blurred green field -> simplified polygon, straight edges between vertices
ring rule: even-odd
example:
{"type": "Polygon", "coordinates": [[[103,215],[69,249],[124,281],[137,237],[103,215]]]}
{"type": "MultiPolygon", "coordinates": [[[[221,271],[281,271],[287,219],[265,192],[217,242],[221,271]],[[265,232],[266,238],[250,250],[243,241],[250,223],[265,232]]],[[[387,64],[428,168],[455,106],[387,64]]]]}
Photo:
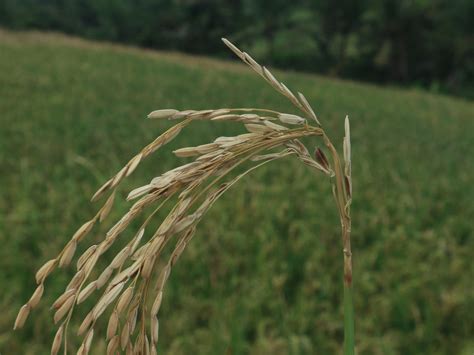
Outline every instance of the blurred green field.
{"type": "MultiPolygon", "coordinates": [[[[0,32],[0,339],[0,354],[47,354],[55,331],[49,306],[63,289],[74,270],[56,272],[47,283],[45,298],[20,332],[11,332],[18,309],[34,290],[34,271],[46,260],[56,255],[78,226],[99,208],[88,202],[92,193],[136,152],[170,125],[166,122],[145,120],[146,113],[159,108],[267,107],[294,113],[292,106],[243,65],[170,53],[162,53],[90,42],[53,34],[0,32]]],[[[277,72],[288,86],[304,92],[334,140],[342,143],[343,118],[349,113],[352,125],[354,195],[353,210],[353,242],[357,348],[359,354],[470,354],[474,352],[473,220],[474,212],[474,103],[414,90],[390,89],[309,75],[277,72]]],[[[340,354],[342,341],[342,256],[338,216],[333,203],[329,184],[323,176],[316,176],[295,160],[289,159],[257,170],[223,196],[200,225],[195,238],[176,265],[166,289],[160,320],[160,349],[162,354],[340,354]]],[[[120,191],[124,198],[130,189],[185,161],[169,154],[176,147],[204,143],[217,136],[243,132],[237,124],[197,122],[168,147],[146,161],[120,191]]],[[[130,206],[128,202],[120,202],[102,232],[130,206]]],[[[95,335],[95,354],[104,353],[103,333],[95,335]]],[[[102,237],[98,232],[88,238],[81,248],[102,237]]]]}

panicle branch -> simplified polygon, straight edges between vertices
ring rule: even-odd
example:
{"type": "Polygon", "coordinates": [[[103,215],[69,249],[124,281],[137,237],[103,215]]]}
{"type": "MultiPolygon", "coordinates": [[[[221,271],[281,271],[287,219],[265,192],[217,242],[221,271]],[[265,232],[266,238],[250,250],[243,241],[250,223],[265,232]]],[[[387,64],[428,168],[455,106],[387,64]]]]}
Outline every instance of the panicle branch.
{"type": "Polygon", "coordinates": [[[36,274],[37,287],[30,299],[20,310],[14,326],[15,330],[23,326],[31,310],[37,306],[43,294],[45,279],[58,267],[67,267],[74,259],[77,247],[93,229],[96,224],[105,222],[118,196],[116,192],[122,181],[133,173],[143,160],[171,141],[194,121],[229,121],[239,123],[246,132],[230,137],[219,137],[210,143],[174,150],[175,156],[193,160],[157,176],[146,184],[130,191],[126,199],[135,201],[128,211],[108,230],[101,241],[90,246],[76,260],[76,272],[64,291],[52,305],[54,323],[59,325],[51,350],[51,354],[57,354],[63,346],[67,350],[67,329],[75,308],[95,293],[101,291],[95,304],[83,320],[77,332],[84,337],[78,353],[89,354],[98,319],[110,308],[106,336],[108,342],[107,354],[114,354],[120,349],[129,353],[157,353],[159,326],[158,315],[164,293],[164,288],[174,265],[194,236],[197,225],[217,200],[245,175],[267,163],[293,155],[306,165],[330,177],[336,177],[335,192],[342,213],[352,193],[351,180],[349,122],[346,118],[346,135],[344,139],[344,164],[343,175],[337,153],[324,132],[311,106],[301,93],[294,94],[266,68],[259,65],[250,55],[241,51],[224,38],[224,43],[240,58],[306,115],[317,123],[317,127],[309,125],[306,119],[297,115],[258,108],[226,108],[199,110],[162,109],[151,112],[147,118],[172,120],[178,122],[156,138],[133,157],[92,196],[93,202],[109,192],[109,197],[93,217],[79,228],[58,255],[44,264],[36,274]],[[133,222],[143,214],[147,217],[134,235],[112,259],[110,263],[94,277],[98,268],[97,263],[133,222]],[[323,138],[333,157],[333,166],[319,147],[313,157],[301,140],[313,136],[323,138]],[[173,207],[156,230],[146,234],[148,225],[162,207],[171,203],[173,207]],[[244,172],[224,182],[229,173],[245,163],[251,165],[244,172]],[[163,251],[170,242],[175,246],[167,262],[163,259],[163,251]]]}

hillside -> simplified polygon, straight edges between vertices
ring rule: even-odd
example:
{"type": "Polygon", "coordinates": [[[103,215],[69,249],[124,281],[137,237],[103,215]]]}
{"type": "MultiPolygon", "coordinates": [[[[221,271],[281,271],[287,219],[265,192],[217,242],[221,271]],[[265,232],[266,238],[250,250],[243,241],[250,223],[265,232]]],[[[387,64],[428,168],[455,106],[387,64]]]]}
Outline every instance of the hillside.
{"type": "MultiPolygon", "coordinates": [[[[198,109],[226,107],[266,107],[293,113],[292,107],[244,65],[172,53],[163,53],[87,41],[54,34],[0,32],[0,294],[0,354],[48,354],[54,331],[49,305],[61,292],[74,270],[60,271],[48,282],[45,298],[21,332],[11,332],[16,313],[34,289],[34,272],[46,260],[55,255],[80,224],[92,215],[97,207],[88,202],[93,192],[137,151],[168,127],[168,122],[145,120],[146,114],[157,108],[198,109]]],[[[474,103],[415,90],[406,91],[296,73],[276,72],[289,86],[304,93],[333,137],[342,137],[343,119],[349,113],[352,122],[354,195],[353,212],[353,236],[356,337],[359,354],[469,354],[474,347],[474,335],[472,270],[474,198],[473,175],[474,103]]],[[[338,354],[342,341],[342,258],[338,218],[331,199],[330,186],[323,176],[316,176],[292,158],[254,172],[219,201],[201,225],[196,236],[174,269],[165,293],[160,319],[160,349],[166,354],[338,354]]],[[[243,131],[237,124],[199,122],[165,149],[144,163],[121,191],[123,199],[130,190],[183,161],[169,153],[177,147],[206,143],[211,138],[243,131]]],[[[94,355],[104,353],[103,334],[96,334],[94,355]]],[[[114,221],[130,206],[122,201],[111,216],[114,221]]]]}

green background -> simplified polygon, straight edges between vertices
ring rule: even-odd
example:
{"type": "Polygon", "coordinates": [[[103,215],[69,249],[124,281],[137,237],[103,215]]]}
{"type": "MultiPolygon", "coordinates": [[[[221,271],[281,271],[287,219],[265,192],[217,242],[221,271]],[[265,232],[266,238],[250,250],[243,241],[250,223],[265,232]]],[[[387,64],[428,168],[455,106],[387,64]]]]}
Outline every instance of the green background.
{"type": "MultiPolygon", "coordinates": [[[[5,354],[47,354],[55,331],[49,306],[73,276],[73,268],[58,271],[47,281],[44,299],[21,331],[11,331],[17,311],[34,289],[34,272],[43,262],[56,255],[75,230],[99,208],[88,200],[95,190],[141,148],[169,126],[169,122],[144,120],[147,113],[158,108],[197,109],[225,107],[265,107],[295,113],[289,103],[243,65],[170,53],[159,53],[73,39],[59,35],[0,31],[0,247],[0,353],[5,354]]],[[[315,76],[275,72],[290,88],[304,92],[334,141],[342,143],[344,116],[351,116],[353,156],[353,245],[357,351],[361,354],[471,354],[474,348],[473,289],[473,183],[474,103],[415,90],[390,89],[315,76]]],[[[342,341],[342,254],[338,219],[326,177],[316,175],[294,159],[286,159],[254,172],[224,195],[198,227],[198,232],[170,275],[160,316],[160,349],[167,354],[340,354],[342,341]]],[[[196,122],[167,147],[147,160],[124,185],[109,221],[96,231],[103,232],[131,206],[124,199],[129,190],[188,160],[173,157],[171,149],[205,143],[218,136],[244,132],[239,124],[196,122]]],[[[105,323],[95,336],[93,354],[103,354],[105,323]]],[[[76,326],[92,303],[86,301],[72,321],[76,326]]],[[[104,235],[92,233],[81,246],[79,252],[104,235]]],[[[72,349],[80,344],[71,332],[72,349]]],[[[316,138],[308,146],[323,146],[316,138]]],[[[103,267],[113,256],[106,255],[103,267]]]]}
{"type": "Polygon", "coordinates": [[[310,71],[327,75],[381,83],[395,83],[406,86],[428,88],[432,91],[449,93],[474,98],[474,0],[217,0],[0,0],[0,26],[15,29],[34,29],[58,31],[83,37],[132,44],[148,48],[175,50],[230,58],[229,52],[222,47],[217,39],[226,37],[242,45],[259,60],[281,68],[310,71]]]}

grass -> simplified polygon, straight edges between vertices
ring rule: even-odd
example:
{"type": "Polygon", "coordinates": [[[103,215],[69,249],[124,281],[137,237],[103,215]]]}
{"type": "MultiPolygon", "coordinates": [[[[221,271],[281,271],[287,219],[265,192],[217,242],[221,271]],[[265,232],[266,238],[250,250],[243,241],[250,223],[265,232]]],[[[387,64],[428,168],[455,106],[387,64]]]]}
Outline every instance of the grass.
{"type": "MultiPolygon", "coordinates": [[[[4,286],[0,301],[4,316],[0,319],[0,353],[48,354],[54,332],[49,311],[41,306],[22,332],[11,333],[17,309],[27,300],[34,288],[33,273],[45,260],[55,256],[81,223],[90,218],[98,206],[89,206],[88,197],[131,156],[170,125],[161,121],[152,122],[141,119],[154,108],[268,107],[292,113],[292,107],[241,65],[173,54],[165,54],[87,42],[56,35],[0,32],[0,223],[0,284],[4,286]]],[[[468,218],[473,215],[472,154],[474,103],[415,91],[394,90],[300,74],[278,73],[288,86],[303,91],[332,137],[343,137],[341,126],[345,114],[351,113],[354,183],[352,242],[355,251],[354,280],[358,353],[371,354],[472,353],[474,322],[468,315],[474,307],[472,276],[473,227],[468,218]]],[[[262,353],[291,354],[333,353],[339,351],[343,335],[340,233],[334,227],[338,222],[329,187],[292,159],[271,165],[254,172],[237,187],[228,191],[200,226],[195,237],[173,270],[160,312],[160,347],[165,353],[254,354],[262,353]]],[[[198,122],[185,134],[176,138],[162,154],[144,163],[120,192],[123,198],[131,188],[185,161],[168,154],[178,147],[205,143],[215,136],[242,133],[235,125],[198,122]]],[[[51,304],[73,274],[72,269],[47,281],[44,304],[51,304]]],[[[110,218],[118,218],[129,206],[121,202],[110,218]]],[[[106,344],[98,342],[96,352],[101,354],[106,344]]]]}

